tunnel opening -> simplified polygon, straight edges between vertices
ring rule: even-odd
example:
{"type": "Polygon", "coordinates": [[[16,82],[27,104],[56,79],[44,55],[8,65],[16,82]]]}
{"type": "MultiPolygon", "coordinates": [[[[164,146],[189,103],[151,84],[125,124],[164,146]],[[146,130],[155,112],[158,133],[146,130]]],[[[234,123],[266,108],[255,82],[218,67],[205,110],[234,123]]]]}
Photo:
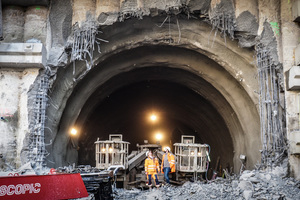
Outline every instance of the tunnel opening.
{"type": "MultiPolygon", "coordinates": [[[[136,95],[128,92],[129,88],[134,91],[145,91],[136,87],[140,85],[145,87],[151,83],[151,88],[158,85],[166,89],[160,88],[162,94],[166,93],[173,97],[168,109],[173,111],[172,104],[177,101],[177,113],[190,111],[189,118],[185,118],[180,115],[168,115],[168,123],[177,124],[169,132],[174,134],[172,141],[176,142],[181,133],[195,135],[199,142],[210,143],[218,146],[212,150],[212,156],[216,159],[220,156],[222,166],[233,165],[235,173],[240,169],[239,155],[247,155],[247,167],[251,167],[260,159],[259,148],[260,143],[259,132],[259,119],[255,101],[257,97],[251,88],[256,86],[252,76],[247,76],[257,70],[250,63],[249,52],[239,50],[230,42],[222,45],[217,37],[213,49],[218,49],[212,53],[211,45],[207,48],[201,45],[206,43],[211,29],[202,23],[200,32],[189,32],[189,38],[181,38],[182,44],[166,44],[167,40],[157,40],[154,32],[140,31],[133,31],[134,27],[124,22],[105,27],[105,31],[107,38],[119,37],[118,41],[113,40],[101,46],[102,53],[95,54],[94,65],[88,72],[85,62],[77,61],[68,65],[58,71],[51,96],[52,100],[58,102],[60,106],[57,112],[57,106],[50,105],[48,112],[49,118],[47,126],[53,128],[44,130],[46,141],[54,140],[52,145],[47,147],[49,154],[47,165],[55,167],[67,165],[74,163],[92,163],[94,155],[83,152],[92,151],[92,143],[99,137],[108,138],[104,135],[115,131],[124,133],[124,140],[137,130],[126,130],[124,125],[120,128],[114,126],[110,120],[105,127],[99,127],[102,131],[100,136],[89,127],[99,125],[92,120],[100,116],[104,125],[109,118],[101,114],[97,114],[96,110],[103,112],[108,112],[102,105],[110,106],[114,104],[108,100],[117,95],[115,102],[122,100],[131,101],[126,97],[136,95]],[[79,150],[69,145],[70,137],[67,131],[73,126],[78,127],[81,135],[78,139],[79,150]],[[212,112],[205,111],[203,115],[196,115],[195,108],[202,107],[210,107],[212,112]],[[176,96],[178,89],[183,93],[190,90],[190,99],[180,95],[176,96]],[[202,130],[209,130],[211,134],[201,135],[202,130]],[[94,132],[88,134],[87,130],[94,132]],[[198,100],[201,104],[195,104],[198,100]],[[220,123],[212,123],[216,120],[220,123]],[[155,38],[152,42],[150,38],[155,38]]],[[[108,113],[109,117],[117,113],[114,119],[116,123],[123,123],[127,120],[121,120],[125,115],[120,114],[116,112],[108,113]]],[[[116,103],[114,107],[121,109],[121,103],[116,103]]],[[[141,23],[145,25],[142,21],[134,20],[137,24],[141,23]]],[[[171,98],[166,97],[162,99],[166,101],[171,98]]],[[[131,144],[130,148],[134,148],[135,144],[131,144]]],[[[148,24],[145,29],[149,28],[148,24]]]]}
{"type": "MultiPolygon", "coordinates": [[[[147,74],[147,80],[133,83],[122,87],[105,97],[102,102],[98,103],[89,115],[81,129],[81,134],[78,143],[79,148],[78,155],[78,164],[88,164],[95,167],[95,147],[94,143],[98,138],[101,140],[107,140],[110,133],[119,133],[123,134],[123,140],[130,142],[130,151],[137,150],[136,144],[143,144],[145,139],[154,144],[158,142],[155,138],[155,133],[162,132],[163,138],[159,141],[162,146],[169,146],[173,149],[173,143],[180,143],[181,135],[193,135],[196,139],[196,143],[209,144],[211,148],[212,165],[214,166],[218,157],[220,157],[222,167],[229,166],[233,167],[233,147],[231,135],[224,121],[216,109],[203,97],[185,86],[172,82],[158,79],[166,76],[170,71],[163,68],[151,68],[135,70],[115,77],[108,82],[117,82],[117,80],[124,80],[129,77],[141,76],[147,74]],[[149,113],[156,113],[159,119],[154,123],[148,120],[149,113]],[[153,80],[153,76],[157,76],[157,71],[160,75],[153,80]]],[[[177,73],[183,73],[180,69],[177,73]]]]}

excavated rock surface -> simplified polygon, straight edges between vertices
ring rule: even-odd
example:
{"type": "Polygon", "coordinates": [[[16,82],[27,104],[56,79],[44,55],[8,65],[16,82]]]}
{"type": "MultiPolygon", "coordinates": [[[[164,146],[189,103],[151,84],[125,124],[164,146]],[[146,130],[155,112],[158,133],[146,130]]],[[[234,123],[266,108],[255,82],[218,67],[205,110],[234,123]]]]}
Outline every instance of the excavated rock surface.
{"type": "Polygon", "coordinates": [[[171,199],[176,200],[187,199],[191,200],[206,199],[234,199],[238,200],[247,199],[260,199],[293,200],[300,199],[300,182],[292,178],[287,178],[285,173],[286,169],[282,167],[277,167],[270,171],[260,171],[256,170],[250,171],[245,171],[239,176],[228,179],[218,178],[215,180],[207,183],[199,182],[187,182],[181,186],[163,186],[157,189],[156,188],[147,190],[134,189],[132,190],[116,189],[115,194],[115,199],[137,199],[148,200],[152,199],[167,200],[171,199]]]}

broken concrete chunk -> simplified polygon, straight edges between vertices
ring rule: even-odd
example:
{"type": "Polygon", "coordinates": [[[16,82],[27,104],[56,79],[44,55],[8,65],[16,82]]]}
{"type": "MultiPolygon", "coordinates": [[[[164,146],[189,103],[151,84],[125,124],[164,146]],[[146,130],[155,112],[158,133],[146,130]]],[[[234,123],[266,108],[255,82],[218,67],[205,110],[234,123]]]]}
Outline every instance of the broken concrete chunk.
{"type": "Polygon", "coordinates": [[[246,180],[250,177],[252,177],[256,174],[253,172],[249,172],[247,171],[246,173],[246,171],[241,175],[240,180],[246,180]]]}
{"type": "Polygon", "coordinates": [[[252,197],[252,193],[254,193],[250,190],[245,190],[243,193],[243,197],[247,200],[248,200],[252,197]]]}
{"type": "Polygon", "coordinates": [[[251,190],[252,191],[253,186],[251,182],[249,181],[241,181],[238,186],[242,191],[247,190],[251,190]]]}

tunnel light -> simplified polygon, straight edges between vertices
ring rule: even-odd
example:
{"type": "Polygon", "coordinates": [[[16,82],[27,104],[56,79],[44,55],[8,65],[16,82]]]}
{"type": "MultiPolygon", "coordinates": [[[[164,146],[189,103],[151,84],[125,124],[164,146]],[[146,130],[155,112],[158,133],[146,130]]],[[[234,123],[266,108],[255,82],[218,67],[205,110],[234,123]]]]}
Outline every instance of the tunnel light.
{"type": "Polygon", "coordinates": [[[198,152],[198,156],[201,156],[201,152],[198,152]]]}
{"type": "Polygon", "coordinates": [[[113,148],[111,146],[109,149],[109,152],[112,152],[113,150],[113,148]]]}
{"type": "Polygon", "coordinates": [[[155,136],[156,140],[159,141],[163,138],[163,135],[159,132],[157,132],[155,136]]]}
{"type": "Polygon", "coordinates": [[[191,151],[191,155],[194,155],[194,151],[191,151]]]}
{"type": "Polygon", "coordinates": [[[70,132],[70,134],[74,136],[77,135],[77,130],[74,128],[72,128],[70,132]]]}
{"type": "Polygon", "coordinates": [[[105,152],[107,150],[104,148],[102,148],[102,152],[105,152]]]}
{"type": "Polygon", "coordinates": [[[154,114],[153,113],[150,117],[150,120],[154,122],[155,121],[157,120],[157,116],[154,114]]]}

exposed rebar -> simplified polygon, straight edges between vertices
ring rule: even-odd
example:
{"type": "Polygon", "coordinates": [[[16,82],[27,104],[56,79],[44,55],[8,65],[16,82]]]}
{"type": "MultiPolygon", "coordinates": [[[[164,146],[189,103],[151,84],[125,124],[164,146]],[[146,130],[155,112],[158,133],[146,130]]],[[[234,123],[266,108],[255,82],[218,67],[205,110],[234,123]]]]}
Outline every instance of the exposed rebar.
{"type": "MultiPolygon", "coordinates": [[[[84,23],[83,23],[81,27],[75,25],[73,31],[73,35],[74,39],[72,47],[71,60],[72,61],[78,60],[85,61],[87,69],[83,74],[85,74],[90,70],[94,63],[93,62],[93,54],[95,49],[95,45],[97,45],[98,52],[101,53],[100,44],[100,42],[108,42],[107,40],[101,39],[95,36],[99,33],[103,33],[98,29],[98,22],[94,20],[89,20],[84,23]]],[[[73,73],[75,76],[75,62],[73,62],[73,73]]],[[[80,79],[83,76],[79,76],[80,79]]]]}
{"type": "Polygon", "coordinates": [[[34,113],[33,118],[31,121],[33,125],[33,126],[30,138],[31,140],[29,147],[28,159],[35,165],[35,169],[38,170],[44,167],[45,165],[45,159],[47,152],[45,148],[44,135],[45,124],[46,114],[46,110],[48,99],[47,92],[48,94],[49,84],[49,74],[47,70],[39,79],[38,88],[35,99],[34,108],[34,113]]]}
{"type": "Polygon", "coordinates": [[[226,37],[228,36],[232,39],[234,39],[234,33],[236,25],[235,22],[234,18],[231,14],[219,13],[221,14],[216,14],[209,19],[212,26],[212,29],[210,34],[215,30],[214,38],[212,44],[213,47],[215,39],[218,31],[220,31],[224,38],[226,45],[226,37]]]}
{"type": "Polygon", "coordinates": [[[285,133],[283,127],[284,118],[282,116],[284,112],[284,106],[280,102],[280,92],[281,82],[280,82],[282,74],[281,65],[277,64],[273,61],[267,48],[261,45],[257,45],[256,49],[257,51],[256,57],[257,59],[258,73],[260,89],[259,98],[260,117],[261,133],[262,148],[261,153],[262,166],[267,167],[271,167],[274,165],[278,164],[279,159],[281,159],[284,154],[286,150],[286,138],[285,133]]]}

